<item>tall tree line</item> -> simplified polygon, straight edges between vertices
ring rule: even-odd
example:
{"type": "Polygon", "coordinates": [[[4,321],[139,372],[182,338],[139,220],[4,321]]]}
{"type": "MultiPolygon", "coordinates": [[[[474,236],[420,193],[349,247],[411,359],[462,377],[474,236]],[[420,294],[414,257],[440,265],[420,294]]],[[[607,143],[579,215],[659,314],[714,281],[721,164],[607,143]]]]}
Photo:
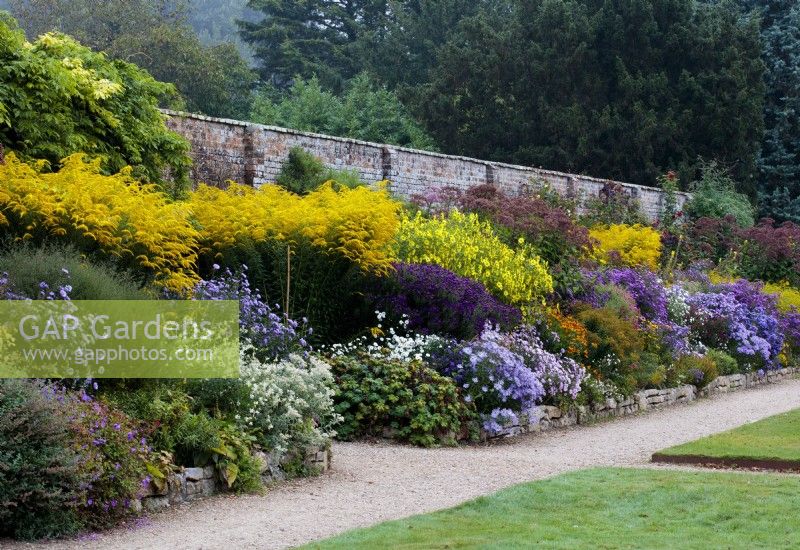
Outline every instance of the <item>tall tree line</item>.
{"type": "Polygon", "coordinates": [[[296,78],[317,76],[322,85],[337,94],[350,79],[364,71],[394,91],[436,140],[443,151],[593,174],[651,185],[668,169],[678,170],[684,185],[696,178],[702,159],[719,161],[753,199],[759,194],[766,213],[776,215],[776,206],[800,194],[798,147],[798,13],[798,0],[508,0],[490,1],[440,0],[249,0],[250,8],[263,14],[262,20],[242,25],[242,37],[256,49],[262,80],[279,87],[290,87],[296,78]]]}

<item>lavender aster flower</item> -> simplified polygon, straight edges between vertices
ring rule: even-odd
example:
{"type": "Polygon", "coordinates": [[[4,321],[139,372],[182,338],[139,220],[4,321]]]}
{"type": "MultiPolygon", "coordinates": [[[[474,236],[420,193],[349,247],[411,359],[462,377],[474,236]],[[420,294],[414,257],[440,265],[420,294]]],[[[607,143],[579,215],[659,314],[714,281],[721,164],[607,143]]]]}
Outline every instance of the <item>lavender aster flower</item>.
{"type": "Polygon", "coordinates": [[[293,352],[310,350],[310,346],[298,332],[298,322],[276,314],[265,302],[258,291],[252,289],[248,280],[244,273],[234,274],[228,268],[217,277],[196,284],[193,295],[196,300],[238,300],[240,304],[240,335],[247,340],[270,360],[277,360],[287,357],[293,352]]]}

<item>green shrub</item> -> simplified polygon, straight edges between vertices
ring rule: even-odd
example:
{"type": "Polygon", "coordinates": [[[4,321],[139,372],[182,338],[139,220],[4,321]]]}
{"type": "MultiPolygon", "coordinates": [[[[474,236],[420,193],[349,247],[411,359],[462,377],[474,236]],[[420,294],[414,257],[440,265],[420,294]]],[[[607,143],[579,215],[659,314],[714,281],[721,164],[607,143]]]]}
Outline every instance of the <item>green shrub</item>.
{"type": "Polygon", "coordinates": [[[714,359],[710,356],[684,355],[675,362],[670,378],[671,386],[683,384],[692,384],[700,388],[704,387],[719,376],[718,368],[714,359]]]}
{"type": "Polygon", "coordinates": [[[210,465],[215,467],[222,480],[226,482],[228,488],[240,493],[259,492],[262,488],[260,477],[260,468],[258,462],[252,454],[251,449],[256,440],[241,430],[231,421],[222,418],[209,416],[205,411],[184,413],[170,429],[169,437],[173,445],[175,463],[182,466],[204,467],[210,465]]]}
{"type": "Polygon", "coordinates": [[[324,183],[331,180],[345,187],[354,188],[363,185],[357,170],[336,170],[326,167],[321,160],[300,147],[296,146],[291,148],[287,158],[284,162],[276,179],[276,183],[284,188],[297,194],[304,195],[316,189],[324,183]]]}
{"type": "Polygon", "coordinates": [[[687,214],[693,219],[697,219],[705,217],[716,218],[723,218],[729,215],[733,216],[741,227],[752,227],[755,223],[753,207],[746,196],[736,191],[736,184],[724,170],[715,162],[703,164],[701,180],[693,182],[693,192],[691,200],[687,203],[685,209],[687,214]]]}
{"type": "Polygon", "coordinates": [[[719,375],[730,375],[740,373],[741,369],[735,358],[723,351],[715,349],[710,349],[706,352],[706,356],[714,362],[717,368],[719,375]]]}
{"type": "Polygon", "coordinates": [[[26,539],[56,537],[74,532],[81,527],[76,512],[80,485],[88,479],[78,464],[78,455],[73,446],[72,435],[64,403],[46,396],[47,388],[39,382],[17,380],[0,380],[0,535],[26,539]]]}
{"type": "Polygon", "coordinates": [[[398,439],[425,446],[432,446],[442,442],[452,442],[458,437],[472,413],[461,399],[454,381],[418,362],[409,363],[374,358],[364,354],[336,357],[330,361],[337,381],[337,389],[335,397],[336,410],[345,418],[337,430],[341,439],[351,439],[363,436],[376,436],[391,435],[398,439]]]}
{"type": "Polygon", "coordinates": [[[181,383],[156,382],[132,391],[125,389],[111,393],[110,397],[123,411],[136,418],[157,427],[150,434],[150,441],[155,450],[172,453],[176,464],[184,466],[206,466],[209,460],[208,449],[218,447],[222,442],[219,432],[219,425],[207,414],[194,412],[195,405],[181,383]]]}
{"type": "Polygon", "coordinates": [[[265,300],[271,304],[278,303],[283,310],[286,299],[287,272],[290,272],[289,296],[290,314],[293,318],[307,317],[314,330],[311,338],[316,342],[332,342],[345,340],[362,329],[374,314],[366,307],[363,292],[371,277],[345,257],[322,250],[306,240],[292,244],[290,265],[287,267],[287,247],[284,242],[273,240],[255,243],[242,240],[210,261],[215,261],[224,269],[235,271],[243,265],[247,266],[247,277],[252,287],[261,290],[265,300]]]}
{"type": "Polygon", "coordinates": [[[300,147],[292,147],[287,158],[284,162],[275,182],[288,190],[298,194],[305,194],[317,188],[324,180],[326,169],[321,160],[300,147]]]}
{"type": "Polygon", "coordinates": [[[203,412],[186,415],[182,421],[176,428],[175,434],[177,447],[184,454],[191,453],[191,459],[196,467],[213,465],[228,488],[240,493],[251,492],[259,492],[262,488],[259,463],[252,454],[251,449],[255,442],[254,438],[240,429],[232,422],[219,418],[209,416],[203,412]]]}
{"type": "Polygon", "coordinates": [[[329,169],[326,175],[326,181],[330,180],[336,183],[340,187],[344,187],[352,189],[365,185],[365,183],[356,169],[341,169],[339,170],[329,169]]]}
{"type": "Polygon", "coordinates": [[[261,486],[257,462],[250,452],[254,439],[236,427],[233,421],[221,416],[212,416],[186,392],[186,386],[179,382],[169,381],[161,381],[146,384],[135,390],[117,390],[108,395],[116,405],[133,417],[153,426],[149,439],[155,451],[168,453],[178,466],[215,466],[223,479],[227,481],[230,488],[238,492],[257,492],[261,486]]]}
{"type": "Polygon", "coordinates": [[[180,387],[180,383],[174,383],[170,381],[152,380],[142,381],[142,386],[135,388],[131,388],[132,384],[121,384],[119,388],[110,391],[106,390],[106,395],[114,405],[130,416],[155,427],[149,435],[149,442],[155,451],[161,451],[174,452],[176,445],[174,434],[176,427],[184,416],[190,411],[190,398],[180,387]]]}
{"type": "Polygon", "coordinates": [[[576,318],[583,323],[588,332],[588,354],[587,361],[592,372],[603,380],[607,380],[615,384],[626,396],[637,389],[639,381],[636,375],[636,369],[646,346],[643,334],[632,321],[620,317],[616,311],[606,308],[599,309],[586,309],[577,313],[576,318]]]}
{"type": "Polygon", "coordinates": [[[241,408],[241,403],[247,400],[249,396],[248,390],[241,378],[230,378],[228,379],[191,379],[186,382],[185,390],[191,398],[192,404],[195,409],[209,411],[213,414],[232,418],[241,408]]]}
{"type": "Polygon", "coordinates": [[[181,416],[171,430],[170,436],[173,440],[176,463],[180,465],[201,467],[209,464],[210,458],[210,449],[219,447],[222,443],[219,424],[211,417],[204,413],[197,413],[187,412],[181,416]]]}
{"type": "Polygon", "coordinates": [[[667,377],[667,369],[662,363],[659,355],[651,352],[645,352],[640,355],[639,361],[634,366],[632,373],[635,380],[637,389],[656,388],[663,387],[667,377]]]}
{"type": "Polygon", "coordinates": [[[28,297],[35,298],[39,295],[39,282],[45,282],[52,288],[69,285],[73,288],[69,296],[74,300],[89,300],[93,299],[114,300],[127,300],[146,299],[150,297],[148,293],[141,289],[130,274],[116,269],[111,265],[92,262],[73,247],[47,244],[39,249],[29,246],[14,246],[0,254],[0,265],[3,271],[7,273],[15,291],[28,297]]]}
{"type": "Polygon", "coordinates": [[[0,12],[0,142],[26,160],[45,159],[54,167],[73,153],[83,152],[103,159],[103,167],[109,173],[115,173],[127,166],[132,166],[136,177],[170,187],[173,194],[179,194],[188,183],[188,141],[166,128],[163,115],[158,110],[159,100],[175,95],[174,86],[158,82],[148,73],[132,64],[119,60],[111,60],[103,53],[90,50],[66,35],[50,32],[29,43],[15,21],[4,12],[0,12]],[[171,172],[174,184],[164,177],[171,172]]]}
{"type": "MultiPolygon", "coordinates": [[[[621,393],[616,385],[607,381],[601,380],[593,376],[588,376],[582,381],[581,390],[573,404],[584,406],[598,404],[604,406],[609,398],[620,401],[626,397],[621,393]]],[[[565,408],[570,406],[570,403],[564,403],[565,408]]]]}

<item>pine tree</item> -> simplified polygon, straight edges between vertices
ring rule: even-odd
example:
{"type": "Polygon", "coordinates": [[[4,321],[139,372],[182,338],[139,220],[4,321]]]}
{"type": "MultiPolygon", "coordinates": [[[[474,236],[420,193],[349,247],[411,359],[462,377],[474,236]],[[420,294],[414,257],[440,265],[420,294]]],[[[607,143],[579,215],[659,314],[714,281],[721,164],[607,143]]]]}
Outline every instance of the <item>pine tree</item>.
{"type": "Polygon", "coordinates": [[[294,77],[310,78],[316,76],[324,87],[340,92],[347,80],[361,71],[372,56],[372,47],[386,33],[389,9],[387,0],[308,0],[300,2],[292,0],[250,0],[248,7],[263,14],[263,19],[256,22],[240,22],[242,38],[252,46],[260,66],[263,80],[281,88],[290,86],[294,77]]]}
{"type": "Polygon", "coordinates": [[[444,151],[584,173],[650,185],[669,168],[677,170],[684,185],[697,176],[700,157],[719,160],[745,189],[754,194],[757,156],[763,130],[763,69],[757,20],[742,16],[738,7],[726,2],[704,5],[691,0],[510,0],[504,10],[493,8],[463,21],[438,52],[437,64],[431,69],[429,82],[419,89],[412,106],[444,151]]]}
{"type": "Polygon", "coordinates": [[[758,10],[762,17],[763,59],[767,69],[765,76],[767,89],[764,113],[766,127],[759,160],[759,189],[761,214],[780,220],[800,221],[800,3],[796,0],[756,0],[748,2],[747,7],[758,10]]]}

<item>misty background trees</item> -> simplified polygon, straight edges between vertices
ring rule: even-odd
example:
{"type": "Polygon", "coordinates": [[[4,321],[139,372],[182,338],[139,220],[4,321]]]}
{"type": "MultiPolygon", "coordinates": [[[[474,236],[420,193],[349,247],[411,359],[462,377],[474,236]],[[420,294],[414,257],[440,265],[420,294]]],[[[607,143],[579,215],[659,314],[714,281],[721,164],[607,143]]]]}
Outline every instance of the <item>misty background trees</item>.
{"type": "Polygon", "coordinates": [[[797,0],[309,0],[69,0],[0,0],[0,7],[10,10],[30,37],[55,29],[69,34],[90,46],[144,67],[158,79],[174,83],[182,98],[165,100],[171,106],[217,116],[237,118],[504,161],[584,173],[653,186],[666,170],[676,170],[684,187],[695,179],[703,162],[715,160],[759,206],[762,215],[800,221],[800,6],[797,0]]]}

